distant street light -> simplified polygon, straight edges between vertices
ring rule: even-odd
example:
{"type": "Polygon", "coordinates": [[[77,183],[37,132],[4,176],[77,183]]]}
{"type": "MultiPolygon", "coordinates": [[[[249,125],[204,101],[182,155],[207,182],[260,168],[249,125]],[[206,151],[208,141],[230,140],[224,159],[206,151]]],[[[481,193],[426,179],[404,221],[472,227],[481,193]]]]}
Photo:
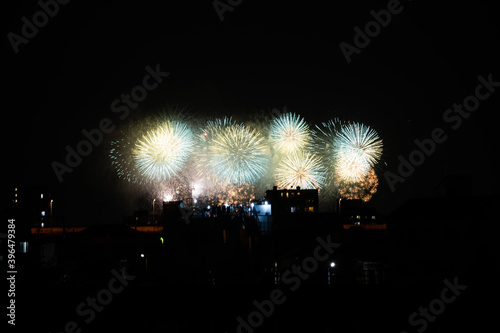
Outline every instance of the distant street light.
{"type": "Polygon", "coordinates": [[[53,201],[55,200],[51,199],[50,202],[50,226],[53,227],[53,216],[52,218],[53,212],[52,214],[53,210],[53,201]]]}
{"type": "Polygon", "coordinates": [[[153,222],[154,224],[155,216],[155,199],[153,199],[153,222]]]}
{"type": "Polygon", "coordinates": [[[330,262],[330,268],[328,270],[328,283],[329,285],[332,284],[332,278],[334,274],[333,269],[336,265],[334,261],[330,262]]]}
{"type": "Polygon", "coordinates": [[[145,258],[145,276],[146,284],[148,284],[148,261],[146,256],[144,256],[146,255],[142,253],[140,254],[141,258],[145,258]]]}

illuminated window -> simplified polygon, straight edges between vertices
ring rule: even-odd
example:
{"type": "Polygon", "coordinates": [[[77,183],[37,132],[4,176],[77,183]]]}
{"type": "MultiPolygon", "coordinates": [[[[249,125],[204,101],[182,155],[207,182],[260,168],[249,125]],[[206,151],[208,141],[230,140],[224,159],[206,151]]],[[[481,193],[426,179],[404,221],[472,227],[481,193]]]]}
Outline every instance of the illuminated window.
{"type": "Polygon", "coordinates": [[[371,219],[374,220],[377,218],[375,216],[371,216],[371,219]]]}
{"type": "Polygon", "coordinates": [[[28,253],[29,245],[29,243],[27,242],[20,242],[20,252],[23,253],[28,253]]]}
{"type": "Polygon", "coordinates": [[[278,268],[278,263],[276,262],[274,262],[274,281],[275,285],[279,284],[281,279],[280,274],[278,268]]]}
{"type": "Polygon", "coordinates": [[[44,197],[43,193],[41,193],[41,199],[45,198],[44,197]]]}
{"type": "Polygon", "coordinates": [[[41,211],[41,216],[45,216],[45,211],[41,211]]]}
{"type": "Polygon", "coordinates": [[[309,206],[307,212],[313,213],[314,211],[314,207],[313,206],[309,206]]]}

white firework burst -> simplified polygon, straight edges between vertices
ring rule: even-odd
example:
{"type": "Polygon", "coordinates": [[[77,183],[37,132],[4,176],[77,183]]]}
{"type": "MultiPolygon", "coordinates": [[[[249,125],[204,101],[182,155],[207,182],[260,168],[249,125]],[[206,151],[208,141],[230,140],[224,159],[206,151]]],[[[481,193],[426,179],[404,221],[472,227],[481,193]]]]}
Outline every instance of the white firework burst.
{"type": "Polygon", "coordinates": [[[335,160],[335,171],[344,181],[353,182],[360,181],[378,161],[381,157],[383,144],[376,131],[370,127],[359,123],[353,123],[342,126],[333,140],[333,156],[335,160]]]}
{"type": "Polygon", "coordinates": [[[321,125],[316,125],[316,130],[312,131],[313,135],[315,139],[315,150],[321,157],[327,171],[328,177],[328,181],[332,181],[335,173],[336,156],[335,151],[335,147],[334,143],[338,133],[340,130],[342,125],[342,121],[338,118],[334,118],[326,122],[321,123],[321,125]]]}
{"type": "Polygon", "coordinates": [[[322,165],[320,157],[305,151],[297,153],[290,154],[283,158],[276,170],[276,182],[278,187],[282,189],[299,186],[304,189],[308,189],[321,188],[325,181],[325,169],[322,165]]]}
{"type": "Polygon", "coordinates": [[[269,158],[268,149],[264,143],[264,139],[260,133],[254,129],[250,129],[243,124],[239,124],[228,118],[208,122],[206,128],[202,130],[200,150],[202,154],[198,160],[199,169],[201,174],[209,177],[213,175],[218,179],[224,183],[233,184],[250,184],[256,181],[265,173],[269,158]]]}
{"type": "Polygon", "coordinates": [[[309,127],[305,121],[300,115],[296,115],[292,113],[286,113],[276,118],[271,122],[269,136],[269,140],[273,147],[277,152],[286,154],[289,153],[295,153],[308,147],[311,142],[311,134],[309,130],[309,127]]]}
{"type": "Polygon", "coordinates": [[[111,141],[111,147],[109,155],[111,159],[111,165],[113,166],[118,177],[129,182],[134,183],[141,183],[141,179],[138,176],[134,161],[132,156],[133,144],[129,141],[125,139],[117,140],[111,141]]]}
{"type": "Polygon", "coordinates": [[[194,146],[193,133],[186,124],[175,121],[166,121],[155,129],[147,132],[136,143],[133,155],[138,172],[143,176],[153,181],[159,181],[169,179],[177,175],[193,150],[194,146]]]}

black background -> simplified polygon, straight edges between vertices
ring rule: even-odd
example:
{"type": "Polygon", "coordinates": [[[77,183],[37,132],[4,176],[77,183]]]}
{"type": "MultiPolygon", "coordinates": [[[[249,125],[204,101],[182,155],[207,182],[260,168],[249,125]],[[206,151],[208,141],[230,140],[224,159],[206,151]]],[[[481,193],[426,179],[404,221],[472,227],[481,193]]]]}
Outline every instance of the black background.
{"type": "MultiPolygon", "coordinates": [[[[134,190],[114,177],[107,155],[112,134],[59,183],[51,167],[53,161],[64,162],[66,144],[74,147],[83,137],[80,131],[97,127],[101,119],[109,117],[119,129],[168,105],[184,105],[196,112],[215,116],[251,114],[258,111],[285,107],[315,123],[336,117],[364,122],[377,130],[384,141],[384,151],[378,172],[380,184],[372,203],[381,213],[389,213],[410,198],[433,196],[437,184],[447,175],[472,175],[472,195],[490,195],[498,192],[499,179],[496,164],[499,91],[494,94],[454,132],[442,120],[444,111],[474,92],[479,74],[500,81],[498,40],[499,24],[493,2],[479,1],[437,3],[432,1],[401,1],[402,11],[348,64],[338,45],[343,41],[353,45],[354,26],[362,28],[373,19],[369,11],[385,9],[388,1],[346,1],[324,2],[258,1],[246,0],[219,19],[211,1],[124,2],[120,1],[96,2],[74,1],[59,7],[59,13],[15,54],[6,35],[10,32],[20,34],[23,15],[30,19],[41,7],[34,1],[17,1],[2,5],[2,116],[3,196],[15,184],[51,187],[56,200],[63,200],[67,226],[73,226],[121,221],[122,216],[132,213],[134,190]],[[397,172],[399,154],[406,157],[415,149],[414,140],[428,138],[435,127],[444,128],[449,138],[393,193],[383,176],[384,171],[397,172]],[[122,122],[111,111],[111,102],[141,83],[148,65],[154,68],[157,64],[170,75],[122,122]]],[[[420,299],[414,303],[424,305],[440,293],[440,285],[423,296],[409,289],[408,298],[420,299]]],[[[405,329],[407,318],[397,317],[395,328],[405,329]]],[[[460,327],[460,321],[454,321],[452,327],[460,327]]],[[[466,309],[475,307],[471,302],[466,309]]]]}
{"type": "MultiPolygon", "coordinates": [[[[494,106],[499,99],[494,93],[456,132],[445,127],[442,117],[445,110],[474,92],[478,75],[496,77],[498,27],[492,6],[485,2],[437,4],[423,1],[402,2],[403,10],[358,54],[354,54],[348,65],[339,46],[342,41],[353,44],[355,26],[362,28],[373,19],[369,11],[387,8],[386,1],[363,3],[337,2],[333,5],[280,2],[243,2],[231,12],[226,11],[222,23],[210,1],[191,3],[179,2],[165,4],[109,2],[95,5],[73,2],[61,6],[59,11],[16,55],[6,36],[3,43],[4,65],[4,140],[8,179],[18,183],[48,185],[75,202],[85,201],[90,205],[104,202],[119,210],[123,201],[120,186],[109,171],[108,146],[110,135],[60,184],[50,166],[54,160],[64,162],[66,144],[74,147],[82,138],[81,130],[96,128],[101,118],[110,117],[118,127],[168,105],[181,105],[202,113],[217,116],[242,114],[286,106],[290,111],[302,114],[312,124],[337,116],[347,120],[357,120],[373,126],[384,140],[384,153],[379,172],[379,192],[372,200],[382,212],[388,213],[410,197],[431,195],[432,188],[447,174],[473,175],[473,191],[477,194],[490,194],[498,184],[493,162],[493,146],[496,124],[494,106]],[[415,147],[412,140],[428,138],[435,127],[446,128],[449,139],[404,183],[397,184],[397,192],[391,193],[383,176],[383,171],[397,172],[398,155],[407,156],[415,147]],[[171,75],[122,122],[110,110],[110,102],[143,81],[144,67],[157,65],[171,75]]],[[[20,34],[22,16],[30,17],[40,8],[35,2],[16,2],[3,12],[4,36],[9,32],[20,34]]],[[[75,216],[73,224],[84,223],[75,216]]],[[[70,212],[77,207],[66,204],[70,212]]]]}

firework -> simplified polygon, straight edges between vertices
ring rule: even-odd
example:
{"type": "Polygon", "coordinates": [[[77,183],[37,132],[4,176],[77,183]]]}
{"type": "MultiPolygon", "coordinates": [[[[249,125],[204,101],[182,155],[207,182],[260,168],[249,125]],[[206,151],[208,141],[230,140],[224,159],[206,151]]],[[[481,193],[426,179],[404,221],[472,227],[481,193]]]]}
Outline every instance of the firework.
{"type": "Polygon", "coordinates": [[[283,189],[286,188],[295,187],[299,186],[304,189],[308,189],[321,188],[325,181],[325,170],[319,157],[308,152],[301,152],[288,155],[281,161],[276,170],[276,180],[278,187],[283,189]]]}
{"type": "Polygon", "coordinates": [[[315,126],[317,130],[312,132],[315,138],[320,144],[319,148],[328,152],[333,146],[336,137],[342,127],[342,121],[338,118],[334,118],[334,119],[321,123],[321,126],[317,125],[315,126]]]}
{"type": "Polygon", "coordinates": [[[153,181],[159,181],[172,178],[179,173],[194,147],[193,135],[189,127],[185,124],[174,121],[167,121],[161,124],[155,129],[147,132],[136,143],[133,155],[138,172],[143,176],[153,181]]]}
{"type": "Polygon", "coordinates": [[[336,118],[315,126],[313,131],[300,115],[276,110],[263,112],[250,123],[239,123],[228,117],[208,121],[201,125],[195,125],[196,118],[188,118],[184,112],[173,113],[169,108],[168,113],[149,117],[136,123],[132,122],[112,139],[109,153],[111,164],[119,178],[143,187],[144,191],[155,192],[154,197],[168,201],[194,199],[199,203],[216,204],[243,204],[275,185],[282,189],[299,186],[304,189],[321,189],[320,199],[329,203],[333,197],[368,199],[376,192],[378,180],[373,170],[382,155],[382,141],[374,129],[359,123],[347,123],[336,118]],[[195,133],[188,124],[198,129],[195,133]]]}
{"type": "Polygon", "coordinates": [[[311,135],[309,128],[304,119],[297,115],[290,113],[286,113],[276,118],[271,123],[269,137],[270,142],[275,150],[280,153],[296,153],[309,145],[311,141],[311,135]]]}
{"type": "Polygon", "coordinates": [[[193,188],[193,198],[197,199],[197,203],[204,205],[220,205],[227,204],[231,205],[244,204],[246,205],[251,199],[255,199],[255,187],[247,184],[224,184],[220,182],[218,183],[211,183],[209,187],[208,186],[201,189],[201,193],[197,188],[193,188]]]}
{"type": "Polygon", "coordinates": [[[359,199],[365,202],[369,201],[372,197],[377,191],[378,179],[373,168],[370,168],[368,172],[363,176],[361,180],[355,183],[347,183],[338,176],[335,177],[335,184],[338,189],[339,194],[341,198],[348,199],[359,199]]]}
{"type": "Polygon", "coordinates": [[[214,175],[224,183],[229,184],[241,184],[245,183],[250,184],[259,179],[266,170],[269,158],[268,149],[264,143],[264,138],[255,130],[233,121],[229,118],[224,118],[223,120],[219,119],[213,122],[208,122],[206,128],[202,129],[200,151],[202,154],[198,160],[200,173],[206,176],[214,175]]]}
{"type": "Polygon", "coordinates": [[[369,169],[377,163],[382,153],[382,141],[375,130],[365,125],[356,123],[343,125],[334,138],[332,142],[333,154],[335,161],[335,173],[348,182],[355,182],[359,181],[368,173],[369,169]]]}
{"type": "Polygon", "coordinates": [[[119,178],[126,180],[133,183],[141,183],[137,176],[132,156],[132,147],[131,142],[123,139],[121,140],[117,140],[111,141],[111,147],[109,155],[111,159],[111,164],[114,168],[119,178]]]}
{"type": "Polygon", "coordinates": [[[320,155],[327,170],[328,180],[332,180],[335,174],[336,155],[334,143],[338,133],[340,131],[342,124],[341,120],[337,118],[328,121],[315,126],[317,130],[313,131],[312,132],[316,142],[315,148],[319,155],[320,155]]]}

